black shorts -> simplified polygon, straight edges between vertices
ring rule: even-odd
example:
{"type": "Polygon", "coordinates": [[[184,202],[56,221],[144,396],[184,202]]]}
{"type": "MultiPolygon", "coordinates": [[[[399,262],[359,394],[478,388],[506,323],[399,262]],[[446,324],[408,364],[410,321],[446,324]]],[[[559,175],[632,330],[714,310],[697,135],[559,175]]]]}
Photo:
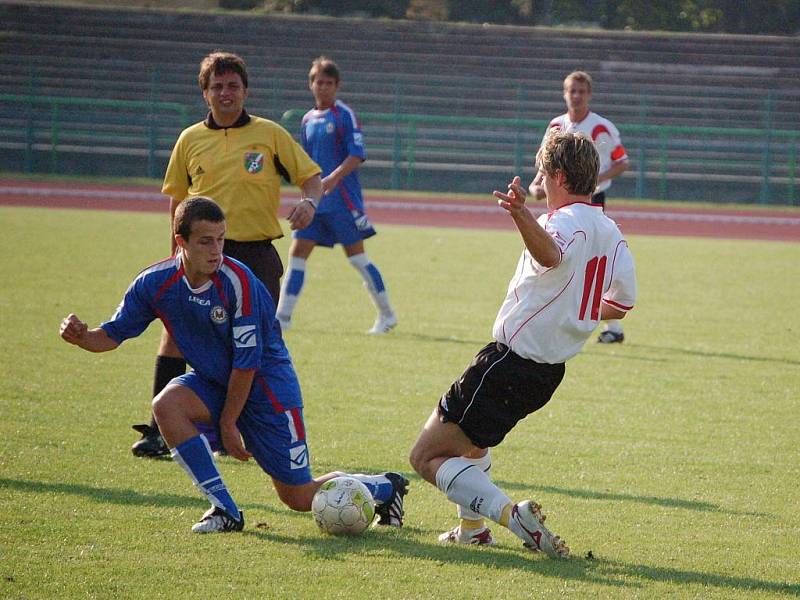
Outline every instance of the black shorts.
{"type": "Polygon", "coordinates": [[[477,447],[484,448],[498,445],[509,431],[523,418],[544,406],[550,399],[563,378],[565,371],[565,363],[549,364],[539,363],[521,357],[499,342],[491,342],[481,349],[459,379],[455,381],[439,402],[438,409],[440,421],[456,423],[477,447]]]}
{"type": "Polygon", "coordinates": [[[605,211],[605,201],[606,199],[605,192],[598,192],[592,196],[591,200],[591,204],[597,206],[601,206],[605,211]]]}
{"type": "Polygon", "coordinates": [[[283,274],[283,265],[277,251],[269,240],[243,242],[227,239],[224,243],[224,254],[245,264],[264,284],[271,295],[276,305],[279,299],[280,289],[280,279],[283,274]]]}

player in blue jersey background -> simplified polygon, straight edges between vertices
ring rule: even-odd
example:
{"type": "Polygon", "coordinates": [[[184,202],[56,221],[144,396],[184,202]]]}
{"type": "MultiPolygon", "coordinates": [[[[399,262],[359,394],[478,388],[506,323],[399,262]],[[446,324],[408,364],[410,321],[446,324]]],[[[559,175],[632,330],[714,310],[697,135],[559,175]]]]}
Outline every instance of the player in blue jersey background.
{"type": "Polygon", "coordinates": [[[364,240],[376,233],[365,212],[358,169],[366,157],[363,136],[357,118],[351,108],[336,98],[340,83],[340,73],[336,64],[327,57],[321,56],[313,61],[309,74],[309,86],[315,101],[315,107],[302,118],[301,139],[304,149],[322,169],[323,195],[311,224],[306,228],[294,232],[289,259],[289,271],[282,284],[277,312],[277,317],[284,331],[290,327],[292,314],[303,288],[307,261],[315,246],[332,247],[336,244],[341,244],[350,263],[360,274],[377,309],[377,317],[368,334],[384,334],[396,326],[397,318],[390,304],[387,291],[379,270],[368,258],[364,246],[364,240]]]}
{"type": "MultiPolygon", "coordinates": [[[[302,396],[299,383],[275,316],[275,303],[264,285],[245,265],[222,254],[226,228],[223,211],[209,198],[197,197],[179,204],[174,217],[175,238],[178,248],[176,255],[145,269],[134,279],[112,318],[93,330],[72,313],[62,321],[60,331],[62,339],[94,353],[115,350],[123,341],[140,335],[154,319],[160,319],[194,371],[173,379],[153,401],[154,416],[173,457],[213,505],[191,529],[199,533],[242,530],[245,521],[219,473],[207,438],[198,432],[197,424],[213,425],[229,455],[245,462],[252,457],[272,479],[280,500],[293,510],[308,511],[318,486],[341,472],[330,473],[317,479],[312,478],[304,425],[302,396]]],[[[377,475],[351,475],[366,484],[375,499],[381,524],[401,527],[408,481],[396,472],[377,475]]]]}

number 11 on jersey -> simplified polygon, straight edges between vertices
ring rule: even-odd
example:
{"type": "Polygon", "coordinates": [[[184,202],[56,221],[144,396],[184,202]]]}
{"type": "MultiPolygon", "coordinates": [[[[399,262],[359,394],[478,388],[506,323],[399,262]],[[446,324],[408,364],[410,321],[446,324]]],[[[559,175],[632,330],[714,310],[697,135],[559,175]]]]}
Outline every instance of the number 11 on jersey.
{"type": "Polygon", "coordinates": [[[579,315],[579,320],[585,320],[590,296],[592,300],[590,318],[592,320],[599,320],[600,309],[600,305],[602,297],[602,291],[607,261],[607,256],[594,257],[587,262],[585,271],[584,286],[579,315]]]}

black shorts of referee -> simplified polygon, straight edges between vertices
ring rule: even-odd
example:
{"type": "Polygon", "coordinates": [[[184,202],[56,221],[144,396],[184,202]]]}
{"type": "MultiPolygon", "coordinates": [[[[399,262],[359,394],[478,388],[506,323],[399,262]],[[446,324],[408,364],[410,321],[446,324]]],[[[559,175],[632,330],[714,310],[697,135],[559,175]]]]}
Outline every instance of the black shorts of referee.
{"type": "Polygon", "coordinates": [[[451,422],[457,424],[477,448],[486,448],[498,445],[519,421],[544,406],[550,399],[563,378],[565,371],[564,363],[551,364],[539,363],[521,357],[499,342],[491,342],[481,349],[461,376],[440,399],[438,407],[439,417],[442,423],[451,422]]]}
{"type": "Polygon", "coordinates": [[[606,199],[605,192],[598,192],[591,197],[591,204],[597,206],[601,206],[605,212],[605,201],[606,199]]]}
{"type": "Polygon", "coordinates": [[[270,240],[250,241],[240,241],[225,239],[223,253],[245,264],[266,287],[276,304],[278,303],[280,291],[280,280],[284,272],[282,262],[278,253],[270,240]]]}

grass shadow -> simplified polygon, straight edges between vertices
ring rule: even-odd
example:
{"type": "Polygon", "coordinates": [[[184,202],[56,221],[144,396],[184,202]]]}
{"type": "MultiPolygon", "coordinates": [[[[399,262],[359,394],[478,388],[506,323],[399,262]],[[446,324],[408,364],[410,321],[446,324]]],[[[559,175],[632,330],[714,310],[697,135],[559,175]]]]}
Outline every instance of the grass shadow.
{"type": "Polygon", "coordinates": [[[597,561],[597,570],[601,570],[604,576],[634,578],[643,582],[654,582],[684,585],[695,585],[740,591],[745,590],[752,593],[776,593],[791,596],[800,596],[800,584],[796,583],[775,582],[744,576],[732,576],[672,568],[630,563],[602,559],[597,561]]]}
{"type": "MultiPolygon", "coordinates": [[[[84,497],[99,503],[107,503],[128,506],[154,506],[170,508],[187,508],[196,507],[201,510],[207,509],[209,504],[207,500],[199,494],[195,495],[184,495],[164,493],[144,493],[129,489],[91,486],[82,484],[72,484],[0,478],[0,489],[7,489],[25,493],[46,493],[61,494],[84,497]]],[[[239,505],[244,510],[258,510],[276,514],[287,515],[287,509],[279,501],[276,505],[250,502],[244,502],[239,505]]]]}
{"type": "MultiPolygon", "coordinates": [[[[456,336],[451,336],[443,335],[439,336],[421,333],[417,333],[400,330],[396,330],[386,335],[391,337],[424,342],[460,344],[474,346],[476,352],[492,340],[488,337],[481,340],[477,340],[463,339],[456,336]]],[[[306,328],[303,332],[319,335],[331,335],[331,331],[327,330],[311,328],[306,328]]],[[[359,340],[363,338],[363,334],[359,333],[345,333],[336,336],[341,337],[351,336],[354,340],[359,340]]]]}
{"type": "MultiPolygon", "coordinates": [[[[353,538],[314,537],[296,538],[272,532],[267,528],[245,529],[243,534],[276,543],[297,545],[317,558],[329,560],[347,560],[352,556],[363,561],[365,557],[378,558],[388,553],[411,557],[436,564],[473,565],[489,566],[496,569],[522,569],[535,572],[541,576],[616,587],[643,588],[649,583],[663,583],[710,586],[722,589],[743,590],[800,596],[800,584],[767,581],[750,577],[732,576],[593,558],[572,557],[566,560],[553,560],[510,547],[482,548],[447,546],[419,541],[419,537],[434,538],[435,532],[413,527],[383,529],[372,534],[353,538]]],[[[71,484],[0,478],[0,488],[23,492],[71,494],[86,497],[98,502],[107,502],[123,505],[152,505],[182,507],[191,506],[206,507],[206,501],[199,497],[170,494],[146,494],[131,490],[71,484]]],[[[608,494],[558,488],[540,487],[544,491],[605,498],[608,494]]],[[[284,508],[248,503],[244,508],[254,508],[287,515],[284,508]]],[[[610,495],[625,500],[637,499],[624,495],[610,495]]],[[[715,510],[713,504],[705,510],[715,510]]]]}
{"type": "Polygon", "coordinates": [[[552,560],[541,554],[534,555],[522,549],[501,545],[488,548],[436,544],[419,541],[419,536],[434,538],[435,532],[410,528],[389,530],[371,531],[365,535],[352,538],[328,536],[296,538],[264,530],[247,530],[243,534],[274,543],[287,544],[301,548],[316,559],[335,561],[353,560],[374,560],[393,555],[416,559],[436,565],[452,564],[468,571],[470,565],[497,569],[533,571],[539,576],[612,587],[642,589],[653,583],[667,583],[676,585],[712,587],[724,590],[747,590],[754,593],[774,593],[800,597],[800,584],[778,582],[743,576],[731,576],[712,573],[608,560],[599,557],[585,558],[574,556],[564,560],[552,560]]]}
{"type": "Polygon", "coordinates": [[[74,484],[0,478],[0,488],[29,493],[47,493],[64,494],[84,497],[99,502],[123,505],[178,507],[194,506],[204,508],[208,506],[208,502],[200,496],[192,496],[164,493],[144,493],[131,489],[100,487],[81,484],[74,484]]]}
{"type": "Polygon", "coordinates": [[[800,360],[795,360],[780,358],[773,358],[761,356],[755,356],[724,352],[709,352],[684,348],[676,348],[672,347],[631,343],[625,343],[629,348],[639,348],[648,350],[693,356],[704,358],[714,358],[781,364],[795,367],[800,366],[800,360]]]}
{"type": "Polygon", "coordinates": [[[494,482],[502,489],[535,490],[546,493],[590,500],[616,501],[642,504],[702,512],[708,512],[728,514],[737,516],[766,517],[772,516],[767,513],[738,511],[727,509],[719,505],[708,502],[666,497],[646,496],[581,489],[532,484],[523,484],[499,480],[494,482]]]}
{"type": "MultiPolygon", "coordinates": [[[[504,490],[523,490],[527,492],[531,490],[545,493],[589,500],[613,501],[626,502],[703,512],[727,514],[737,516],[760,517],[772,517],[770,513],[737,511],[709,502],[676,498],[639,495],[591,490],[576,488],[569,488],[529,483],[521,483],[503,480],[493,480],[498,487],[504,490]]],[[[403,475],[408,478],[414,488],[430,485],[414,472],[402,471],[403,475]]],[[[351,473],[375,473],[380,471],[372,467],[363,465],[359,467],[348,466],[347,471],[351,473]]]]}

